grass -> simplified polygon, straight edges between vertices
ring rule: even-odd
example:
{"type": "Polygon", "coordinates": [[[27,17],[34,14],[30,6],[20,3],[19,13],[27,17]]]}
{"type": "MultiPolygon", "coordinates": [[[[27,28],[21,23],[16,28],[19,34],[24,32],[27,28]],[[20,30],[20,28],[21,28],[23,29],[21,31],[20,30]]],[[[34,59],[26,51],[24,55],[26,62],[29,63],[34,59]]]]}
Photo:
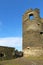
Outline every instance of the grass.
{"type": "Polygon", "coordinates": [[[25,59],[32,60],[43,60],[43,56],[37,56],[39,57],[35,56],[30,56],[25,59]]]}
{"type": "Polygon", "coordinates": [[[40,65],[42,62],[42,65],[43,65],[43,56],[36,57],[34,56],[30,56],[28,57],[24,58],[26,57],[24,57],[16,59],[8,60],[0,61],[0,65],[32,65],[32,62],[35,63],[39,62],[38,63],[37,65],[40,65]]]}

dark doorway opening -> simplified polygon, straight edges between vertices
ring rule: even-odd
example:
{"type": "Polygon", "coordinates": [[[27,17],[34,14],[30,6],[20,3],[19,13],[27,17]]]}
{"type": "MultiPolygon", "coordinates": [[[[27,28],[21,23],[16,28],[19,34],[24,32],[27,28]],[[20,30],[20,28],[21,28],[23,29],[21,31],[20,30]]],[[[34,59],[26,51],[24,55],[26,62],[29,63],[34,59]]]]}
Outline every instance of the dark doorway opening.
{"type": "Polygon", "coordinates": [[[5,55],[2,53],[0,53],[0,57],[3,57],[5,55]]]}

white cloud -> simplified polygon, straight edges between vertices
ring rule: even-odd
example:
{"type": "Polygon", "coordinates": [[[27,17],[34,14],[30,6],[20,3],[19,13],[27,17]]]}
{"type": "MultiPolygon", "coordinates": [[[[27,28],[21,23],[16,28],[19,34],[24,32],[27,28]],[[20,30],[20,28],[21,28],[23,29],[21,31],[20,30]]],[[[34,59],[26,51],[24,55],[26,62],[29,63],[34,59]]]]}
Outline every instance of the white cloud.
{"type": "Polygon", "coordinates": [[[0,46],[5,46],[14,47],[18,49],[21,49],[22,45],[22,38],[20,37],[11,37],[7,38],[0,38],[0,46]]]}

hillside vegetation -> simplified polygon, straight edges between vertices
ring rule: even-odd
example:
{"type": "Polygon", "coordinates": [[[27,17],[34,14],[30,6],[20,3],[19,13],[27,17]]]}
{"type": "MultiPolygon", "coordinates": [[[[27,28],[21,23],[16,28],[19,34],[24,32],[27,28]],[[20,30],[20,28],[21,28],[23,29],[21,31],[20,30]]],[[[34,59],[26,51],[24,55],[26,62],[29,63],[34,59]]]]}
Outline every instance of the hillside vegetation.
{"type": "Polygon", "coordinates": [[[41,57],[25,57],[27,58],[23,57],[19,58],[10,60],[0,61],[0,65],[43,65],[43,56],[39,56],[41,57]]]}

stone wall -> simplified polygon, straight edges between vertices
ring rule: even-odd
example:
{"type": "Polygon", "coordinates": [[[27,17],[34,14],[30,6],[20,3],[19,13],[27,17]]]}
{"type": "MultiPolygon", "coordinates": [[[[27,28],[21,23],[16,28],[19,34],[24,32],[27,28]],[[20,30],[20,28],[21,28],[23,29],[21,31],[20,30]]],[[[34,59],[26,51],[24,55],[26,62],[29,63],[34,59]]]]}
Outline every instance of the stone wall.
{"type": "Polygon", "coordinates": [[[43,48],[39,47],[29,47],[31,48],[27,48],[23,50],[24,54],[24,57],[35,56],[40,57],[38,56],[43,56],[43,48]]]}
{"type": "Polygon", "coordinates": [[[11,47],[8,47],[0,46],[0,60],[3,60],[15,58],[13,56],[14,52],[15,54],[15,49],[11,47]]]}

